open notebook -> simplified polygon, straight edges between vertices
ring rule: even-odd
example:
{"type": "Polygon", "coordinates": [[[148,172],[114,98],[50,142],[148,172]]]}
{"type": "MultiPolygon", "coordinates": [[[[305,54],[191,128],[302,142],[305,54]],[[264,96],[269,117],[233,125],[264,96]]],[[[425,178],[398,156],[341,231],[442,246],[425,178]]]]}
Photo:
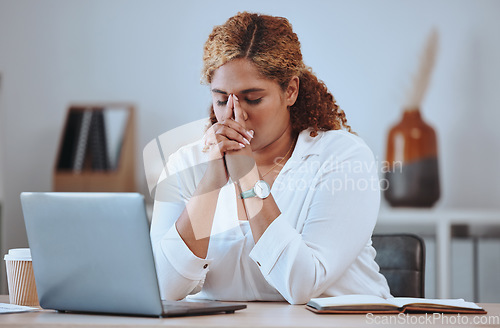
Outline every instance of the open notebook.
{"type": "Polygon", "coordinates": [[[485,310],[472,302],[468,302],[462,299],[439,299],[409,298],[399,297],[386,299],[371,295],[343,295],[343,296],[320,298],[313,298],[307,303],[306,308],[316,313],[350,314],[369,313],[392,313],[423,312],[432,313],[436,312],[443,313],[462,313],[485,314],[485,310]]]}

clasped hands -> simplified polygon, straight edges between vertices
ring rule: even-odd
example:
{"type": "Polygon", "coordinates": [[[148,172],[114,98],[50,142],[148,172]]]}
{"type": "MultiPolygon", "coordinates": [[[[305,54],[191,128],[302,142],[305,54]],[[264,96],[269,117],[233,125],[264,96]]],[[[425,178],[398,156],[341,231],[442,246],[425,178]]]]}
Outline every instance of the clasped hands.
{"type": "Polygon", "coordinates": [[[246,125],[247,114],[241,107],[237,96],[230,94],[227,102],[225,111],[221,120],[211,126],[206,132],[204,137],[205,143],[203,151],[209,153],[209,159],[211,164],[221,163],[225,168],[228,178],[229,176],[236,182],[243,177],[255,167],[255,163],[250,142],[254,136],[254,130],[247,130],[246,125]],[[220,161],[222,159],[226,160],[220,161]]]}

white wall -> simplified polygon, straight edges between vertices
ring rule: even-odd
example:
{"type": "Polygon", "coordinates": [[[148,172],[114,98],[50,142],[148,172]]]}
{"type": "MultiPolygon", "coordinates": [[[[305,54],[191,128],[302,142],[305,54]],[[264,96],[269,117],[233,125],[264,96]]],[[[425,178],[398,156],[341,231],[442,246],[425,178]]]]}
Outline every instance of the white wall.
{"type": "MultiPolygon", "coordinates": [[[[2,73],[0,68],[0,204],[3,203],[3,156],[3,142],[4,138],[3,133],[3,123],[2,125],[3,118],[2,97],[2,73]]],[[[0,221],[1,219],[1,208],[0,210],[0,221]]]]}
{"type": "MultiPolygon", "coordinates": [[[[19,198],[20,191],[50,191],[55,154],[67,105],[72,102],[115,101],[132,101],[138,106],[138,144],[137,159],[140,164],[142,147],[154,137],[176,126],[205,116],[210,99],[207,88],[199,84],[203,44],[214,24],[220,24],[238,11],[248,10],[289,17],[302,43],[305,61],[327,84],[346,113],[350,124],[367,142],[381,161],[384,157],[385,138],[389,126],[398,120],[405,92],[427,34],[433,25],[437,27],[441,38],[439,58],[423,111],[425,119],[438,129],[443,193],[439,207],[480,207],[499,208],[500,190],[500,129],[496,128],[500,121],[500,94],[497,90],[500,83],[500,19],[500,2],[492,0],[384,1],[301,1],[180,1],[98,0],[76,1],[57,0],[35,1],[0,1],[0,69],[2,80],[0,133],[3,152],[4,217],[1,228],[2,254],[9,248],[27,246],[19,198]]],[[[142,191],[146,193],[145,182],[141,179],[142,191]]]]}

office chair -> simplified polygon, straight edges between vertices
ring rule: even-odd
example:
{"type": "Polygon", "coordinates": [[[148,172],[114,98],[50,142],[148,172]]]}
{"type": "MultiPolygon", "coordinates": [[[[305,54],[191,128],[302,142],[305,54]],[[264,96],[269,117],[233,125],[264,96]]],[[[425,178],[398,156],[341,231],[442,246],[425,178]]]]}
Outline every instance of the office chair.
{"type": "Polygon", "coordinates": [[[373,246],[377,252],[375,260],[380,267],[380,271],[386,278],[392,295],[396,297],[424,297],[425,259],[425,244],[422,238],[416,235],[410,234],[376,234],[372,236],[373,246]]]}

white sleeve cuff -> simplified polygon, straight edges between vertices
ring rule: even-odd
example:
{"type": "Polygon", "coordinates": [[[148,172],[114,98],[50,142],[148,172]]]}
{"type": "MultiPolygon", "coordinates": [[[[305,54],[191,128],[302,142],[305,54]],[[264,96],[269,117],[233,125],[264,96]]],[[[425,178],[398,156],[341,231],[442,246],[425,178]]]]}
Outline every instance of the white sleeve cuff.
{"type": "Polygon", "coordinates": [[[202,259],[193,254],[181,238],[174,223],[165,236],[161,241],[161,249],[168,260],[177,272],[185,278],[198,281],[203,279],[206,275],[212,261],[211,259],[202,259]]]}
{"type": "Polygon", "coordinates": [[[252,250],[249,255],[252,260],[256,263],[264,276],[267,276],[273,268],[283,251],[292,240],[296,238],[301,238],[297,231],[284,220],[280,220],[281,214],[269,225],[252,250]]]}

